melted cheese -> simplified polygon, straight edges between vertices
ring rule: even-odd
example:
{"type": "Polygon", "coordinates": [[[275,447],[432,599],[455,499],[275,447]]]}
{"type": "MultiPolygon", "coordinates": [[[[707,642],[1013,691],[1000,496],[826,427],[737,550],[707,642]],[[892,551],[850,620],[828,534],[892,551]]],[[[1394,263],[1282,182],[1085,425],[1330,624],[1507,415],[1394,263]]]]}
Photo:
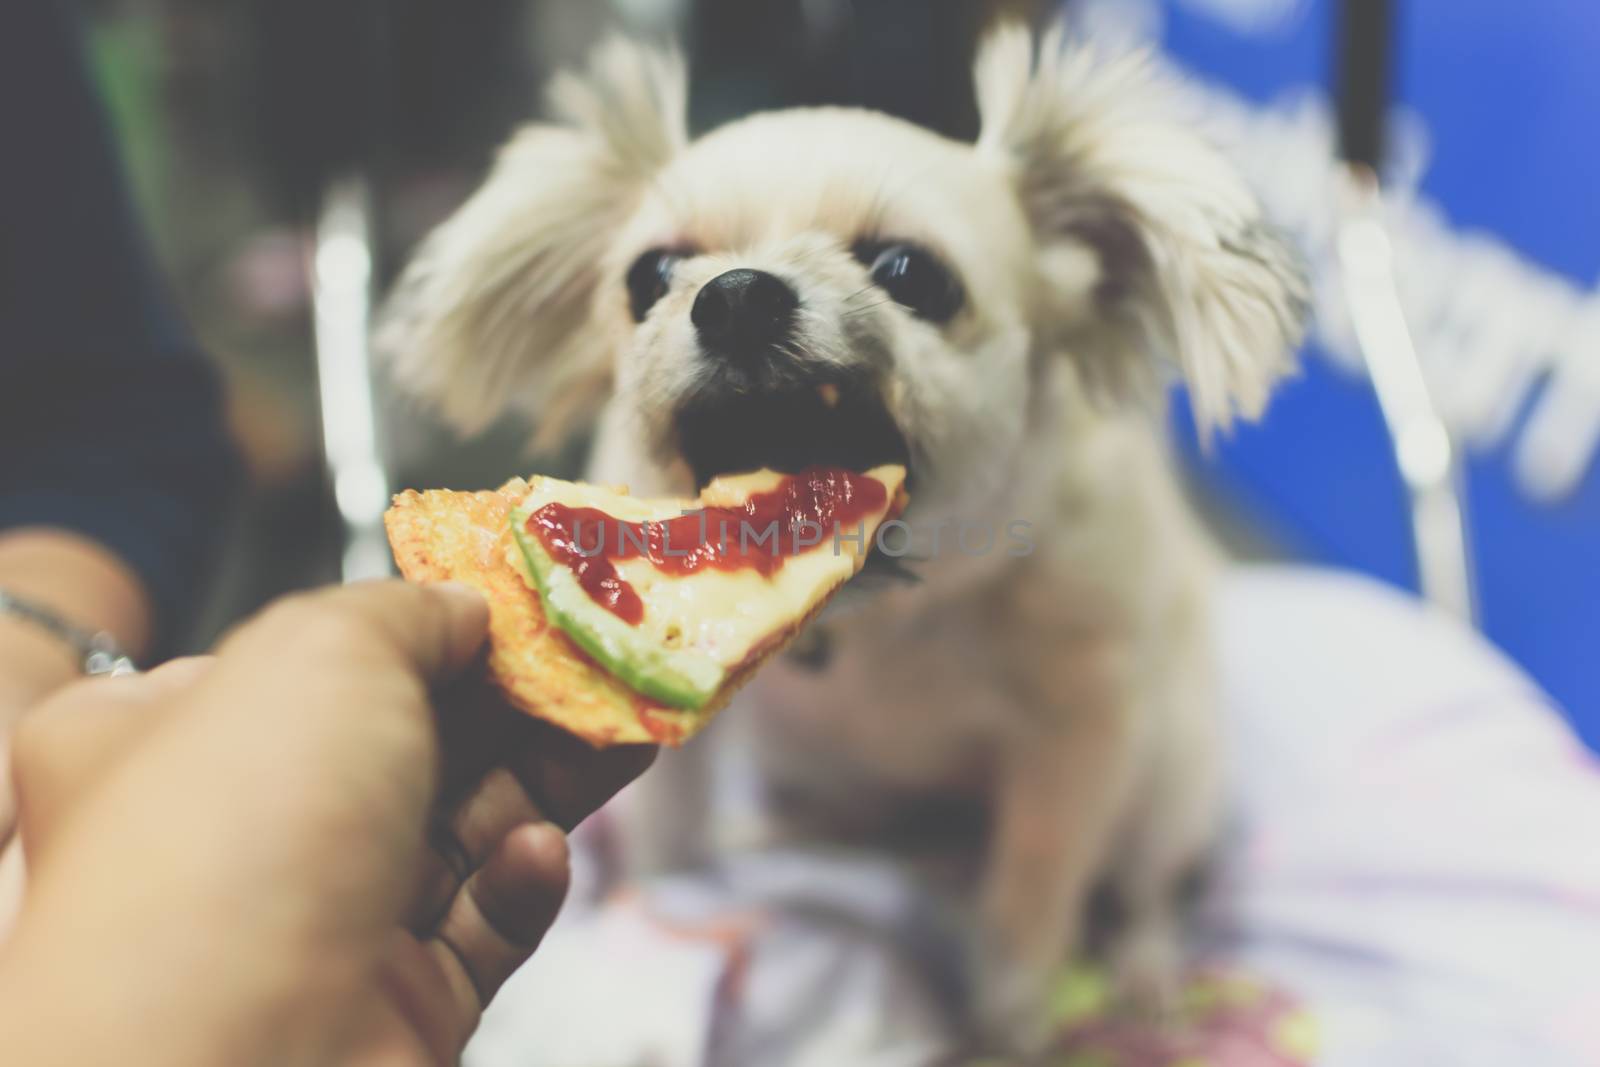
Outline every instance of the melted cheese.
{"type": "MultiPolygon", "coordinates": [[[[641,557],[613,561],[619,575],[633,586],[645,608],[639,625],[630,625],[588,597],[569,568],[550,559],[536,538],[523,532],[528,516],[550,502],[595,509],[629,524],[676,518],[689,509],[705,506],[737,507],[753,494],[770,491],[784,476],[769,470],[714,480],[697,501],[637,499],[604,487],[540,478],[512,514],[518,541],[530,567],[518,567],[545,599],[547,614],[577,642],[635,689],[677,706],[700,707],[717,693],[731,673],[777,638],[785,636],[862,566],[876,531],[903,488],[904,468],[886,465],[866,473],[887,487],[885,507],[867,516],[860,529],[845,529],[838,539],[828,530],[814,547],[787,558],[770,576],[753,569],[726,571],[708,567],[686,575],[667,572],[641,557]]],[[[743,544],[750,553],[772,551],[752,538],[765,532],[757,529],[743,544]]],[[[727,544],[740,547],[740,529],[728,529],[727,544]]],[[[713,526],[708,532],[714,541],[721,533],[713,526]]],[[[791,538],[794,534],[784,529],[777,536],[791,538]]]]}

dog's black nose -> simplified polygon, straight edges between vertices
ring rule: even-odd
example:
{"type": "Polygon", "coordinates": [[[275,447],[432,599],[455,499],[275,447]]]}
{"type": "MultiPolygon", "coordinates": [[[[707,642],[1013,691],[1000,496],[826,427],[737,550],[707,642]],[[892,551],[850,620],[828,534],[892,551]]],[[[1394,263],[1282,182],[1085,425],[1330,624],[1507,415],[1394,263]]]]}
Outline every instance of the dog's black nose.
{"type": "Polygon", "coordinates": [[[720,355],[736,358],[754,356],[788,339],[799,303],[797,295],[786,283],[769,273],[747,269],[735,269],[717,276],[700,289],[691,312],[691,319],[706,349],[720,355]]]}

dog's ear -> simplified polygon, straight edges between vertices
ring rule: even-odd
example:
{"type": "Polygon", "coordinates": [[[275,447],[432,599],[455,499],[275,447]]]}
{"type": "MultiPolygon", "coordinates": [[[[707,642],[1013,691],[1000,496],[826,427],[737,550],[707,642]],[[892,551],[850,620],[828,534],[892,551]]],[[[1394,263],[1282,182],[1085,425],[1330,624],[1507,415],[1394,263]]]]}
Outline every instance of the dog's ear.
{"type": "Polygon", "coordinates": [[[680,58],[617,38],[597,49],[586,72],[559,75],[550,87],[550,121],[525,127],[503,147],[487,181],[458,211],[426,238],[389,300],[378,329],[377,344],[402,388],[433,403],[461,432],[476,432],[513,406],[534,416],[547,443],[593,412],[609,391],[613,338],[587,329],[607,252],[650,180],[686,143],[686,82],[680,58]]]}
{"type": "Polygon", "coordinates": [[[1228,164],[1173,115],[1171,94],[1141,55],[1102,60],[1085,47],[1069,47],[1059,27],[1037,46],[1027,29],[1006,26],[988,37],[978,57],[975,78],[983,124],[978,149],[1006,166],[1036,236],[1048,343],[1057,344],[1079,360],[1087,381],[1099,390],[1126,389],[1150,380],[1158,358],[1176,366],[1186,378],[1198,422],[1207,430],[1260,414],[1274,382],[1292,368],[1308,302],[1300,260],[1261,215],[1255,198],[1228,164]]]}

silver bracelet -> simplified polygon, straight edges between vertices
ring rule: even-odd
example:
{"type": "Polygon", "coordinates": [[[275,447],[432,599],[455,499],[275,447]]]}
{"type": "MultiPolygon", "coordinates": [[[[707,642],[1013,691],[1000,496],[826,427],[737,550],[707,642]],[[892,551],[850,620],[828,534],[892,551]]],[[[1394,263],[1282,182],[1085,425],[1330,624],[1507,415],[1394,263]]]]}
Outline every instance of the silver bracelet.
{"type": "Polygon", "coordinates": [[[32,623],[52,634],[70,646],[78,657],[81,671],[88,676],[114,676],[137,673],[138,669],[132,658],[125,654],[112,635],[106,631],[91,632],[68,622],[48,608],[0,589],[0,615],[9,615],[32,623]]]}

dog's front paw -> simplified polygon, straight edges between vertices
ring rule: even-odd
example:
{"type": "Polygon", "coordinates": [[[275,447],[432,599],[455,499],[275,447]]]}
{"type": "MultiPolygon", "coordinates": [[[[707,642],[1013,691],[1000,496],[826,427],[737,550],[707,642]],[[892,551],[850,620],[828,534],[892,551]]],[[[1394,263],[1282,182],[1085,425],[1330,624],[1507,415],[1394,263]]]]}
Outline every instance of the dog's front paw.
{"type": "Polygon", "coordinates": [[[1131,923],[1114,937],[1107,949],[1107,958],[1112,984],[1112,1004],[1119,1012],[1153,1025],[1164,1026],[1175,1018],[1179,1004],[1182,977],[1183,953],[1177,925],[1169,916],[1146,916],[1131,923]]]}
{"type": "Polygon", "coordinates": [[[973,971],[972,1020],[975,1036],[985,1054],[1017,1057],[1003,1062],[1026,1063],[1046,1049],[1053,1035],[1049,998],[1050,981],[1055,971],[1054,964],[1020,959],[1013,953],[990,949],[980,953],[973,971]]]}

